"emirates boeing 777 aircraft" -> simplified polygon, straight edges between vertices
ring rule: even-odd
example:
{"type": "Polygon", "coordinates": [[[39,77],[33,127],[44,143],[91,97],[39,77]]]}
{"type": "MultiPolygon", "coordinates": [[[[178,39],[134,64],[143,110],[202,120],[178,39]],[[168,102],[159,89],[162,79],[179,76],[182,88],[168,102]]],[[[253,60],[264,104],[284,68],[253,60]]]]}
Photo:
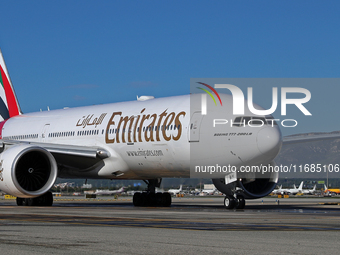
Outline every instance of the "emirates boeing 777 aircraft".
{"type": "MultiPolygon", "coordinates": [[[[212,114],[202,116],[200,107],[190,106],[190,96],[200,98],[199,94],[163,98],[141,97],[135,101],[30,113],[22,113],[9,76],[1,51],[0,52],[0,66],[1,70],[0,81],[0,113],[1,117],[0,130],[1,147],[0,156],[0,189],[9,194],[16,196],[18,205],[52,205],[53,199],[50,189],[58,178],[111,179],[129,179],[144,180],[147,184],[147,191],[140,193],[134,193],[133,204],[137,206],[154,205],[171,206],[171,197],[169,193],[156,193],[155,188],[160,186],[162,178],[170,177],[185,178],[190,177],[190,164],[195,161],[200,165],[254,165],[271,164],[281,148],[282,140],[280,129],[273,121],[271,116],[260,117],[265,124],[258,128],[240,127],[236,122],[242,122],[241,118],[260,118],[248,111],[236,120],[230,110],[232,106],[232,96],[227,94],[220,94],[224,106],[212,108],[212,114]],[[222,115],[227,119],[235,119],[236,125],[222,125],[212,128],[214,113],[222,115]],[[237,133],[243,135],[223,136],[227,133],[237,133]]],[[[259,198],[268,195],[276,186],[278,175],[274,173],[260,179],[255,175],[234,178],[229,181],[225,178],[214,178],[213,182],[218,190],[225,194],[225,207],[230,208],[244,208],[246,199],[259,198]]]]}

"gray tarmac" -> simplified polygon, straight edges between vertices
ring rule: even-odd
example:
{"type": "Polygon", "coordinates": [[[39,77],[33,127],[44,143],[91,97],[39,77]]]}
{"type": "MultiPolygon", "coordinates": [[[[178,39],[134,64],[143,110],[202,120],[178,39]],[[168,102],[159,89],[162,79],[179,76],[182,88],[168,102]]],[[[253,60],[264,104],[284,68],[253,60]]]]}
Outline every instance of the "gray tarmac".
{"type": "Polygon", "coordinates": [[[17,207],[14,200],[0,200],[0,246],[2,254],[163,254],[214,254],[221,253],[244,254],[335,254],[339,252],[340,228],[340,198],[290,198],[286,199],[266,198],[248,201],[245,210],[226,210],[223,206],[223,197],[195,197],[173,198],[173,204],[170,208],[158,207],[133,207],[131,197],[121,197],[117,200],[106,197],[89,200],[73,197],[65,198],[61,197],[55,200],[53,207],[17,207]]]}

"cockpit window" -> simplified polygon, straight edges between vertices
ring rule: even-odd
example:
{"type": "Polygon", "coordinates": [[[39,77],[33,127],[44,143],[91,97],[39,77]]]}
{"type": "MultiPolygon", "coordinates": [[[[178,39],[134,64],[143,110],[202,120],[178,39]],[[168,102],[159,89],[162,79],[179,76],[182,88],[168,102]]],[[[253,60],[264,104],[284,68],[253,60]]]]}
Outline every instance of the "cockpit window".
{"type": "Polygon", "coordinates": [[[236,117],[233,123],[233,126],[238,126],[238,127],[242,125],[242,121],[241,123],[242,117],[236,117]]]}
{"type": "Polygon", "coordinates": [[[275,118],[271,115],[269,115],[265,116],[265,117],[268,123],[268,125],[272,125],[273,126],[274,125],[278,125],[274,119],[275,118]]]}
{"type": "Polygon", "coordinates": [[[252,117],[251,121],[247,123],[249,124],[247,125],[256,126],[262,126],[267,124],[266,119],[263,117],[252,117]]]}
{"type": "Polygon", "coordinates": [[[247,125],[250,126],[254,127],[259,126],[268,125],[272,126],[277,125],[277,124],[274,119],[273,116],[269,115],[264,117],[251,116],[253,117],[248,116],[240,117],[236,117],[233,122],[233,126],[238,127],[243,127],[247,125]]]}

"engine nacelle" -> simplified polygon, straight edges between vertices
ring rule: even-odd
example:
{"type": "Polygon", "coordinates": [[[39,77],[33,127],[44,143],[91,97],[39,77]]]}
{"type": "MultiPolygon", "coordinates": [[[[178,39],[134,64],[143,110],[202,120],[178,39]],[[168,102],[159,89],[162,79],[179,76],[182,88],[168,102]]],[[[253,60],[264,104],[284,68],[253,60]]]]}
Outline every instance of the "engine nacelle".
{"type": "MultiPolygon", "coordinates": [[[[266,196],[272,192],[276,186],[279,176],[278,172],[270,172],[272,173],[267,172],[266,174],[261,173],[251,174],[247,179],[247,175],[243,174],[241,178],[237,178],[237,181],[232,183],[226,184],[224,179],[214,179],[212,180],[216,188],[221,192],[225,194],[230,197],[233,197],[235,193],[237,196],[241,196],[247,199],[253,199],[260,198],[266,196]]],[[[271,162],[273,163],[269,164],[275,166],[275,162],[271,162]]]]}
{"type": "Polygon", "coordinates": [[[51,153],[40,147],[28,144],[18,144],[7,149],[0,154],[0,189],[12,195],[23,198],[33,198],[44,194],[52,187],[57,177],[57,170],[58,172],[56,161],[51,153]]]}

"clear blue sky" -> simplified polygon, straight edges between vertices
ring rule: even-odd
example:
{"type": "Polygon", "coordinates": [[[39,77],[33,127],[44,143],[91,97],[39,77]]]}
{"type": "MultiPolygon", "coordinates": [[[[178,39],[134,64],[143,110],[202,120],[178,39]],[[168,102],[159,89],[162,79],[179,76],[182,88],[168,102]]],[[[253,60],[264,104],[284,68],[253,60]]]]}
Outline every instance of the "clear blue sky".
{"type": "MultiPolygon", "coordinates": [[[[190,92],[190,78],[215,77],[253,78],[258,77],[310,77],[339,77],[340,55],[340,1],[334,1],[178,1],[68,1],[10,1],[0,0],[1,11],[0,20],[0,46],[4,55],[21,107],[24,112],[40,111],[48,106],[52,109],[134,100],[137,95],[153,95],[157,97],[186,94],[190,92]]],[[[315,125],[305,124],[299,132],[340,130],[339,105],[337,97],[340,93],[340,87],[334,86],[330,89],[317,89],[317,93],[312,94],[313,104],[324,106],[325,99],[336,108],[322,110],[327,120],[315,120],[315,125]]]]}

